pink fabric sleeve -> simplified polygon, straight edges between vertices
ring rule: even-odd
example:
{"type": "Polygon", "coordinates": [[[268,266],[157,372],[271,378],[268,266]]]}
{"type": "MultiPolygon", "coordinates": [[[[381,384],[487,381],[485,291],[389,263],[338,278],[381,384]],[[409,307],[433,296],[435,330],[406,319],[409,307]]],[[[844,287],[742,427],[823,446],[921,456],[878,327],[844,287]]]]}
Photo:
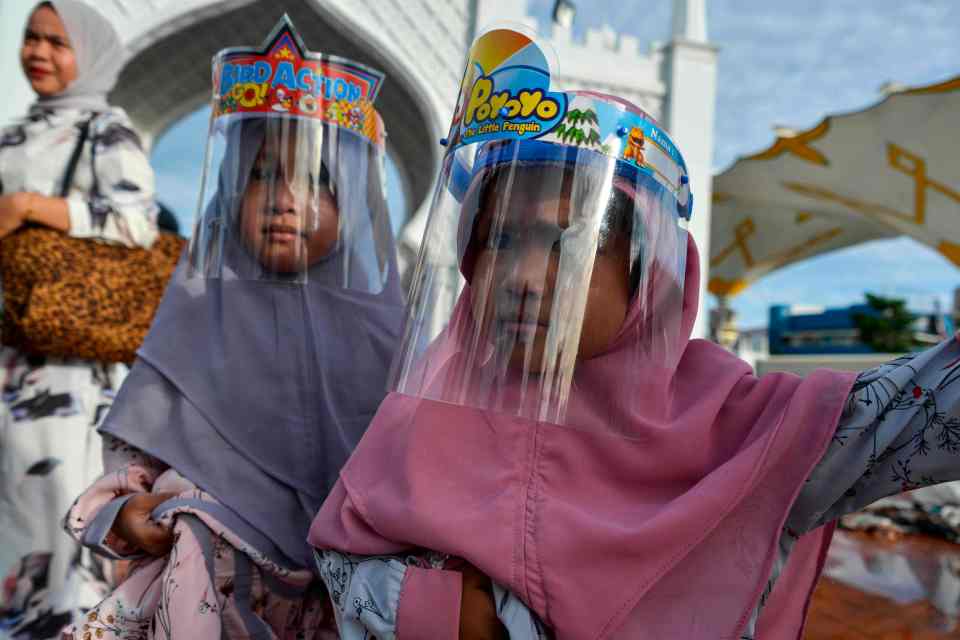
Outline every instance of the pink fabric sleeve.
{"type": "Polygon", "coordinates": [[[459,636],[459,625],[462,588],[462,574],[456,571],[432,569],[408,566],[401,589],[397,614],[396,633],[397,640],[457,640],[459,636]]]}
{"type": "Polygon", "coordinates": [[[341,477],[331,490],[313,521],[308,534],[308,542],[315,548],[321,550],[331,549],[340,552],[358,555],[387,555],[411,550],[409,545],[396,544],[384,539],[365,516],[363,507],[347,489],[341,477]],[[350,549],[341,548],[340,541],[350,540],[350,549]]]}
{"type": "Polygon", "coordinates": [[[120,441],[112,438],[104,442],[104,465],[107,471],[77,498],[65,517],[64,530],[80,543],[111,556],[126,557],[137,554],[135,549],[112,532],[112,523],[130,494],[150,491],[156,478],[165,470],[157,461],[120,441]]]}

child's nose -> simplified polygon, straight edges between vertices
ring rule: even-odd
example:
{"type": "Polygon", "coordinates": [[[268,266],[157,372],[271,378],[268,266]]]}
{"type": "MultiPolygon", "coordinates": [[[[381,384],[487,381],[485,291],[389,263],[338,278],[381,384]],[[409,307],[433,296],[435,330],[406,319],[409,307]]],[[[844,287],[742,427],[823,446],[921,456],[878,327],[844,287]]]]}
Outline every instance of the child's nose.
{"type": "Polygon", "coordinates": [[[292,187],[285,181],[279,181],[275,186],[273,192],[273,202],[272,211],[277,214],[290,213],[296,213],[297,209],[296,196],[292,187]]]}
{"type": "Polygon", "coordinates": [[[505,284],[514,293],[523,292],[527,295],[541,296],[552,287],[551,276],[553,258],[550,251],[538,248],[529,247],[519,255],[509,272],[505,284]]]}

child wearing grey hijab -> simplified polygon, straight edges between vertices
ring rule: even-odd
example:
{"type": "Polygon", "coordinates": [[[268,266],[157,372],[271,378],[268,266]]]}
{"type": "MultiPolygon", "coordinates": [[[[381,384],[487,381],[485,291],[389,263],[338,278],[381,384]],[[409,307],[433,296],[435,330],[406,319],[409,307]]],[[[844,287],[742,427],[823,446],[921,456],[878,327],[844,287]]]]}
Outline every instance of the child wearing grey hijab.
{"type": "Polygon", "coordinates": [[[65,529],[82,544],[107,557],[133,560],[131,576],[63,636],[107,640],[138,638],[337,638],[327,594],[315,573],[306,537],[311,521],[384,396],[388,366],[399,335],[403,304],[383,184],[384,140],[382,121],[371,105],[383,75],[356,63],[306,51],[289,21],[282,20],[261,50],[231,48],[214,60],[214,108],[201,190],[202,206],[189,247],[169,285],[130,374],[103,423],[105,474],[80,496],[67,515],[65,529]],[[346,84],[345,76],[354,85],[373,79],[365,92],[319,106],[305,79],[346,84]],[[270,78],[229,86],[229,73],[244,65],[287,86],[266,94],[270,78]]]}
{"type": "Polygon", "coordinates": [[[91,613],[91,619],[71,631],[76,639],[89,627],[119,640],[125,630],[175,637],[257,637],[268,628],[279,637],[337,637],[328,598],[315,574],[305,537],[312,519],[383,396],[387,370],[398,335],[403,302],[376,154],[361,137],[326,124],[318,131],[281,119],[249,119],[229,126],[218,188],[195,231],[192,256],[180,264],[131,373],[102,427],[106,474],[79,498],[66,519],[69,533],[106,556],[136,559],[135,573],[91,613]],[[321,175],[305,178],[328,199],[335,225],[319,220],[304,242],[316,249],[302,263],[282,261],[270,247],[285,242],[287,227],[305,204],[284,158],[305,147],[304,138],[322,139],[321,175]]]}

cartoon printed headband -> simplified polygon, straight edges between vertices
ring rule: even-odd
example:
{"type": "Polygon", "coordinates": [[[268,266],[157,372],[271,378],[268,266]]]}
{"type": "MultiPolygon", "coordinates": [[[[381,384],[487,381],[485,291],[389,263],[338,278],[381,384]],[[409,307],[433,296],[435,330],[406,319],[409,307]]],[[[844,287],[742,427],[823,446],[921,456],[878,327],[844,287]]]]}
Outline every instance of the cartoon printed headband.
{"type": "MultiPolygon", "coordinates": [[[[471,49],[449,135],[442,142],[450,155],[460,147],[476,143],[498,141],[537,141],[597,152],[615,158],[623,165],[653,178],[678,198],[681,217],[689,219],[692,211],[688,172],[682,155],[665,131],[648,115],[624,101],[591,92],[563,92],[550,90],[550,69],[543,51],[530,36],[508,29],[497,29],[480,36],[471,49]]],[[[466,170],[454,162],[453,172],[466,170]]]]}
{"type": "Polygon", "coordinates": [[[287,15],[283,15],[260,48],[234,47],[221,50],[213,59],[213,106],[215,119],[235,117],[239,114],[255,114],[263,116],[284,116],[318,120],[362,135],[375,144],[382,145],[384,141],[382,120],[373,105],[385,76],[380,72],[345,58],[309,51],[287,15]]]}

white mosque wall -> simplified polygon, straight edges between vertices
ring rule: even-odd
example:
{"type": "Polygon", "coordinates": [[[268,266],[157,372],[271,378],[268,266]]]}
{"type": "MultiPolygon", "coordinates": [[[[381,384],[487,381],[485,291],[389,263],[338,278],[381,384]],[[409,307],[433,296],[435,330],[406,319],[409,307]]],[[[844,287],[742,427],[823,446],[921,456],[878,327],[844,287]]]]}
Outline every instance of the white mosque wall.
{"type": "Polygon", "coordinates": [[[676,39],[665,48],[664,55],[665,80],[669,88],[662,121],[683,154],[690,175],[694,206],[689,230],[699,248],[700,262],[700,307],[693,333],[695,337],[704,337],[708,331],[708,315],[706,307],[709,267],[712,188],[712,165],[716,79],[716,50],[708,44],[676,39]]]}

